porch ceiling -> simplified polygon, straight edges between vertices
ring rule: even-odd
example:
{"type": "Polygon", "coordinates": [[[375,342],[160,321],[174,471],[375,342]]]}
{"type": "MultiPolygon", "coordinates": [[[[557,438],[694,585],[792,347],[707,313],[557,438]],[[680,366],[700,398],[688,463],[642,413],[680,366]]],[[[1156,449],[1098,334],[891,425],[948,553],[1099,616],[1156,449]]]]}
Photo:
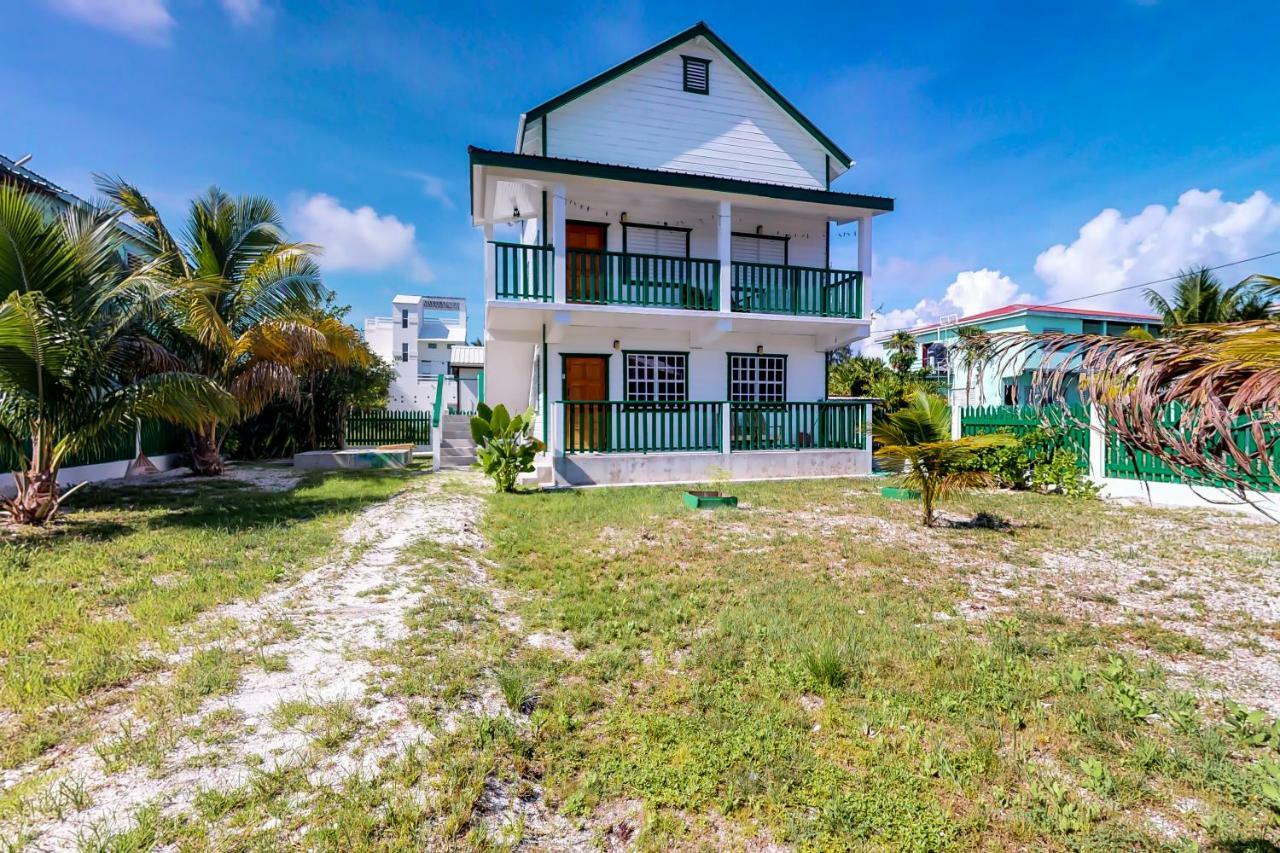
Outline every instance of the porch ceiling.
{"type": "Polygon", "coordinates": [[[725,200],[754,209],[794,213],[801,212],[843,223],[893,210],[893,199],[717,177],[520,154],[471,148],[472,223],[476,224],[508,222],[541,215],[541,192],[562,183],[569,194],[606,195],[624,205],[628,199],[663,198],[712,204],[725,200]]]}

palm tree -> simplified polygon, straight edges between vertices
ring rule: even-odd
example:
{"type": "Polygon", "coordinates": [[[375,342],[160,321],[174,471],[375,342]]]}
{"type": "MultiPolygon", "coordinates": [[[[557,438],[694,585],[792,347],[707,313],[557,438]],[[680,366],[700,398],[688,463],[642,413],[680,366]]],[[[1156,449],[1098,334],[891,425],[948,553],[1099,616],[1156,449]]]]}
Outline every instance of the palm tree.
{"type": "Polygon", "coordinates": [[[901,468],[903,485],[919,491],[922,499],[924,526],[933,526],[936,520],[934,503],[958,492],[991,484],[987,472],[970,470],[975,455],[981,450],[1014,444],[1017,440],[1006,434],[977,435],[951,439],[950,408],[942,398],[919,391],[906,407],[890,414],[874,427],[874,437],[878,445],[876,456],[882,463],[901,468]]]}
{"type": "Polygon", "coordinates": [[[917,343],[915,338],[907,330],[897,330],[885,340],[885,347],[890,353],[888,360],[892,368],[898,375],[900,379],[904,379],[915,363],[917,343]]]}
{"type": "Polygon", "coordinates": [[[287,241],[278,211],[269,199],[250,195],[234,199],[215,187],[193,201],[180,239],[175,238],[149,200],[138,189],[120,179],[98,176],[99,187],[121,210],[131,214],[159,250],[154,261],[172,281],[172,292],[162,324],[175,352],[196,372],[214,381],[237,401],[237,411],[204,419],[193,431],[193,470],[202,475],[222,473],[221,445],[230,426],[260,411],[270,400],[297,397],[299,373],[318,361],[331,365],[364,363],[368,355],[357,332],[339,318],[314,311],[326,294],[311,246],[287,241]]]}
{"type": "Polygon", "coordinates": [[[954,345],[955,349],[964,359],[966,370],[965,407],[970,405],[970,390],[973,380],[973,368],[981,365],[992,353],[992,341],[990,335],[981,328],[969,325],[961,327],[956,332],[957,337],[954,345]]]}
{"type": "Polygon", "coordinates": [[[1265,318],[1268,313],[1268,300],[1258,290],[1250,278],[1228,288],[1207,268],[1202,267],[1184,272],[1177,279],[1171,299],[1167,299],[1153,289],[1146,289],[1145,295],[1149,305],[1161,315],[1164,328],[1193,324],[1238,322],[1265,318]]]}
{"type": "Polygon", "coordinates": [[[164,290],[156,285],[154,264],[126,269],[117,218],[100,212],[72,212],[52,220],[30,197],[13,187],[0,187],[0,440],[19,460],[16,497],[2,501],[4,511],[13,523],[41,525],[54,517],[67,493],[59,493],[56,475],[69,455],[99,445],[114,432],[133,425],[138,417],[157,417],[190,426],[234,411],[234,402],[217,385],[202,376],[182,370],[175,357],[144,332],[145,320],[163,298],[164,290]]]}

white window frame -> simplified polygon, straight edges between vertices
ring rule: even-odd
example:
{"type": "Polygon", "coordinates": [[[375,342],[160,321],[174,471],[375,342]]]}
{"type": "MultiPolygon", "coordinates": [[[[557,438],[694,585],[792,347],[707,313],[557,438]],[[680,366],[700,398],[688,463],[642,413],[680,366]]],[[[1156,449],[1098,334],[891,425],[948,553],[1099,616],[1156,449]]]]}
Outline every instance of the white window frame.
{"type": "Polygon", "coordinates": [[[680,352],[659,352],[636,351],[624,353],[624,400],[643,402],[683,402],[688,400],[688,354],[680,352]]]}
{"type": "Polygon", "coordinates": [[[731,402],[781,403],[786,401],[787,356],[779,354],[729,353],[728,358],[728,393],[731,402]]]}

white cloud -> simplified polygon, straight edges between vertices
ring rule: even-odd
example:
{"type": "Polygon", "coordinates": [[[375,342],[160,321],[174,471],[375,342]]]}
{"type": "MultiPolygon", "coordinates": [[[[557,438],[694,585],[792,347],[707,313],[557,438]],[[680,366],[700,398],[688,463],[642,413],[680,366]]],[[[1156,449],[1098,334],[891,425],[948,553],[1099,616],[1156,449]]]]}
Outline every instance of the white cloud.
{"type": "Polygon", "coordinates": [[[454,209],[456,205],[454,200],[449,196],[444,180],[436,176],[420,172],[409,171],[404,174],[418,182],[424,195],[437,202],[446,209],[454,209]]]}
{"type": "Polygon", "coordinates": [[[114,32],[140,42],[156,44],[166,43],[175,21],[168,11],[167,0],[48,0],[52,8],[64,14],[96,27],[114,32]]]}
{"type": "Polygon", "coordinates": [[[263,0],[219,0],[220,4],[233,23],[239,26],[245,26],[251,24],[267,15],[268,10],[263,0]]]}
{"type": "MultiPolygon", "coordinates": [[[[1280,205],[1260,190],[1240,202],[1224,201],[1220,190],[1203,191],[1194,188],[1183,193],[1171,209],[1157,203],[1128,218],[1114,208],[1105,209],[1084,225],[1071,245],[1057,244],[1039,255],[1034,270],[1048,286],[1048,301],[1054,302],[1168,277],[1187,267],[1203,265],[1211,266],[1271,251],[1280,247],[1280,205]]],[[[1142,287],[1127,291],[1095,297],[1076,303],[1105,308],[1146,309],[1142,287]]],[[[1241,268],[1240,279],[1254,270],[1241,268]]],[[[1229,280],[1234,273],[1225,270],[1223,276],[1229,280]]]]}
{"type": "Polygon", "coordinates": [[[878,340],[893,331],[913,328],[935,322],[947,315],[966,316],[1012,303],[1033,301],[1033,297],[1024,291],[1010,278],[997,270],[985,268],[960,272],[946,288],[941,300],[922,299],[910,308],[895,309],[879,313],[873,317],[870,340],[863,346],[862,353],[880,357],[884,351],[878,340]]]}
{"type": "Polygon", "coordinates": [[[392,214],[380,215],[372,207],[364,206],[352,210],[343,207],[336,198],[322,193],[298,200],[293,206],[290,221],[293,230],[304,240],[322,247],[321,263],[326,270],[378,271],[403,270],[415,281],[427,282],[435,277],[417,245],[414,225],[402,222],[392,214]]]}

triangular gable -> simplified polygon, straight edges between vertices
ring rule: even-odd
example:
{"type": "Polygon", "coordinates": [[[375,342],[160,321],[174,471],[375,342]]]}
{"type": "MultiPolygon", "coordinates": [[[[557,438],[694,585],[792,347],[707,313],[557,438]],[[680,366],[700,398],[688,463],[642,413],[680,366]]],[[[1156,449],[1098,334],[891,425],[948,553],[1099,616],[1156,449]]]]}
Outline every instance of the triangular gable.
{"type": "Polygon", "coordinates": [[[517,150],[524,150],[525,137],[531,124],[553,111],[594,91],[682,45],[701,37],[735,67],[763,94],[832,157],[831,177],[841,174],[853,164],[851,158],[728,45],[702,21],[686,30],[553,98],[529,110],[522,118],[520,137],[517,141],[517,150]]]}

